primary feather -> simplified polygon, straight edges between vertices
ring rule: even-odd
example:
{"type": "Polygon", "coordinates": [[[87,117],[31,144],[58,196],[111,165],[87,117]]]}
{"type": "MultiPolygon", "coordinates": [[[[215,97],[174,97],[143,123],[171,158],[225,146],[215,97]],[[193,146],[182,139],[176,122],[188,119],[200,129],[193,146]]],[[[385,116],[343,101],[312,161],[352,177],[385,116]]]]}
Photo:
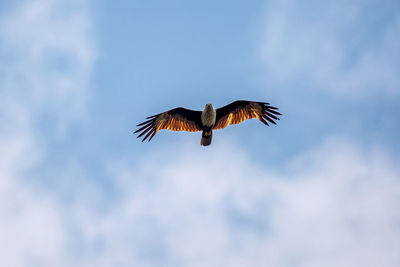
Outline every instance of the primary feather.
{"type": "Polygon", "coordinates": [[[256,118],[268,126],[269,126],[268,122],[275,124],[277,123],[273,120],[278,120],[280,119],[276,116],[281,114],[275,110],[279,109],[272,106],[268,103],[264,102],[256,102],[250,101],[238,100],[216,110],[216,121],[215,125],[212,129],[221,129],[225,128],[229,124],[237,124],[245,120],[249,119],[256,118]]]}
{"type": "Polygon", "coordinates": [[[146,134],[142,141],[143,142],[149,137],[150,137],[148,141],[150,141],[158,131],[164,129],[176,131],[186,131],[193,132],[202,130],[200,123],[201,111],[196,111],[183,108],[179,107],[153,116],[147,117],[148,120],[136,126],[143,126],[133,133],[140,133],[137,138],[138,138],[146,134]]]}
{"type": "Polygon", "coordinates": [[[274,124],[280,119],[277,116],[281,115],[276,108],[265,102],[261,102],[238,100],[218,109],[214,110],[211,104],[207,104],[203,111],[196,111],[180,107],[155,115],[148,117],[146,121],[137,125],[140,128],[133,133],[139,133],[138,138],[144,136],[142,142],[146,140],[150,141],[159,130],[188,131],[188,132],[203,131],[201,145],[207,145],[211,144],[212,130],[224,129],[228,124],[237,124],[248,119],[256,118],[269,127],[268,122],[274,124]]]}

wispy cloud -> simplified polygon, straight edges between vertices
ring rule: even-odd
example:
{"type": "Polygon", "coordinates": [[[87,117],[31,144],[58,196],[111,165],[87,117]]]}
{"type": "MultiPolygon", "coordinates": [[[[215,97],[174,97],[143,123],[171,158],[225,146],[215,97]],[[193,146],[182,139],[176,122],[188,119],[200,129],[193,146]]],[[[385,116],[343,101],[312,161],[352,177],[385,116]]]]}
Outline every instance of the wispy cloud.
{"type": "Polygon", "coordinates": [[[283,84],[288,80],[300,82],[302,86],[315,90],[321,90],[347,96],[361,96],[379,94],[390,96],[399,93],[400,83],[399,63],[400,59],[398,54],[400,39],[400,7],[393,1],[374,2],[342,1],[317,2],[305,4],[300,1],[269,2],[266,7],[265,22],[261,31],[264,41],[262,49],[268,81],[283,84]]]}
{"type": "Polygon", "coordinates": [[[1,49],[2,61],[0,67],[3,77],[1,82],[3,93],[9,98],[17,99],[26,109],[39,112],[50,109],[57,112],[57,120],[60,125],[73,117],[82,116],[82,110],[89,84],[88,80],[93,66],[96,54],[91,31],[91,23],[86,13],[88,12],[84,2],[71,1],[70,5],[59,1],[47,0],[36,0],[34,1],[27,1],[1,19],[0,36],[2,43],[1,49]]]}
{"type": "MultiPolygon", "coordinates": [[[[38,181],[42,173],[32,171],[47,158],[46,142],[37,136],[44,133],[37,123],[46,114],[53,114],[60,127],[69,130],[69,121],[81,118],[96,53],[92,37],[89,9],[77,1],[70,4],[49,0],[27,1],[1,19],[0,30],[2,60],[0,70],[2,90],[0,104],[2,129],[0,138],[0,265],[9,266],[263,266],[290,266],[294,265],[321,266],[331,265],[398,266],[400,261],[396,248],[400,247],[399,214],[400,184],[398,159],[380,147],[364,147],[352,139],[329,138],[277,166],[269,162],[255,163],[249,153],[233,140],[221,140],[208,150],[200,149],[197,143],[172,149],[165,147],[140,162],[132,162],[125,159],[111,159],[101,162],[110,178],[109,191],[103,191],[97,178],[84,172],[88,166],[76,159],[74,168],[67,164],[54,171],[50,163],[45,171],[56,174],[52,182],[60,184],[60,192],[38,181]]],[[[388,28],[381,42],[384,47],[392,45],[397,28],[388,28]]],[[[285,65],[278,65],[282,72],[285,65]]]]}
{"type": "MultiPolygon", "coordinates": [[[[118,168],[113,176],[121,179],[121,199],[118,203],[119,208],[105,217],[106,222],[110,219],[120,227],[118,231],[115,224],[107,224],[111,228],[96,227],[95,223],[88,227],[111,244],[119,243],[111,240],[130,237],[137,253],[132,259],[137,258],[151,262],[159,257],[172,265],[176,261],[186,266],[219,266],[223,265],[244,266],[265,266],[266,262],[275,266],[298,265],[314,266],[327,265],[357,265],[374,266],[380,262],[387,266],[396,266],[400,261],[394,250],[399,246],[400,233],[397,225],[400,215],[395,208],[400,196],[400,180],[398,167],[387,153],[373,148],[364,149],[349,140],[329,139],[327,141],[289,161],[283,169],[270,166],[261,166],[252,162],[246,153],[228,143],[219,146],[215,151],[200,155],[196,146],[179,150],[173,159],[157,161],[157,169],[148,167],[118,168]],[[145,258],[150,250],[152,258],[145,258]],[[125,226],[117,222],[128,222],[125,226]],[[137,235],[145,239],[136,239],[137,235]]],[[[129,254],[130,249],[120,247],[119,252],[129,254]]]]}
{"type": "Polygon", "coordinates": [[[47,188],[39,185],[36,177],[32,175],[32,170],[46,158],[46,149],[40,137],[43,133],[38,126],[47,115],[45,123],[59,130],[65,130],[72,119],[77,119],[83,115],[83,110],[91,70],[95,56],[95,50],[91,40],[90,23],[86,14],[84,3],[72,2],[68,5],[52,0],[37,0],[23,2],[0,18],[0,78],[1,93],[0,104],[0,171],[1,175],[0,184],[0,266],[62,266],[67,243],[67,236],[64,229],[62,211],[50,196],[47,188]]]}
{"type": "MultiPolygon", "coordinates": [[[[152,158],[134,164],[118,160],[109,165],[109,173],[113,178],[116,196],[111,197],[106,194],[91,193],[95,184],[87,185],[81,184],[77,199],[65,204],[55,197],[47,194],[52,203],[57,203],[57,209],[43,210],[44,218],[55,216],[53,229],[60,231],[51,234],[61,237],[53,248],[67,249],[62,262],[79,266],[93,265],[100,266],[118,265],[157,266],[161,263],[165,266],[183,265],[188,266],[263,266],[267,263],[276,266],[299,265],[314,266],[329,265],[397,266],[400,262],[396,249],[400,244],[400,232],[398,226],[400,215],[396,208],[400,197],[400,185],[399,168],[392,156],[378,148],[363,148],[352,141],[332,138],[284,163],[282,167],[263,165],[252,162],[249,155],[230,141],[217,145],[215,151],[199,152],[197,146],[189,145],[177,150],[174,157],[167,157],[169,150],[161,151],[152,158]],[[60,220],[63,228],[57,227],[60,220]]],[[[55,255],[61,255],[62,251],[55,251],[55,255]]]]}

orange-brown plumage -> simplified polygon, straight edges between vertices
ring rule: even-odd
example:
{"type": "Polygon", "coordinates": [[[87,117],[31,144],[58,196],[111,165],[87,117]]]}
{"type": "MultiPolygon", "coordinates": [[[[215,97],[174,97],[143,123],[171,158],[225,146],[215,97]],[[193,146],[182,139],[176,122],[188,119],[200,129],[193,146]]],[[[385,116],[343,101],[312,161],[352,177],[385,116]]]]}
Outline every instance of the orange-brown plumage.
{"type": "Polygon", "coordinates": [[[201,145],[209,145],[211,142],[212,130],[224,129],[228,124],[237,124],[249,119],[256,118],[269,127],[269,123],[276,124],[275,120],[279,120],[278,116],[282,114],[277,112],[278,108],[272,106],[268,103],[251,101],[239,100],[218,109],[214,110],[211,104],[207,104],[204,111],[196,111],[183,108],[177,108],[155,115],[148,117],[146,121],[136,126],[142,127],[134,132],[139,133],[138,138],[144,136],[142,142],[146,140],[150,141],[159,130],[186,131],[190,132],[203,131],[201,145]]]}
{"type": "Polygon", "coordinates": [[[135,131],[135,133],[141,132],[138,136],[138,138],[145,135],[142,141],[144,141],[148,138],[151,140],[158,131],[163,129],[175,131],[186,131],[193,132],[202,130],[201,125],[195,121],[198,121],[200,117],[201,113],[200,111],[195,111],[182,108],[176,108],[147,118],[148,120],[144,122],[137,125],[142,127],[135,131]]]}
{"type": "Polygon", "coordinates": [[[260,102],[240,101],[236,101],[222,108],[216,110],[217,112],[217,116],[216,123],[213,129],[221,129],[225,128],[229,124],[236,124],[240,123],[245,120],[249,119],[256,118],[268,126],[269,126],[268,122],[276,124],[274,120],[279,120],[278,115],[282,115],[277,111],[277,108],[270,106],[269,103],[260,102]]]}

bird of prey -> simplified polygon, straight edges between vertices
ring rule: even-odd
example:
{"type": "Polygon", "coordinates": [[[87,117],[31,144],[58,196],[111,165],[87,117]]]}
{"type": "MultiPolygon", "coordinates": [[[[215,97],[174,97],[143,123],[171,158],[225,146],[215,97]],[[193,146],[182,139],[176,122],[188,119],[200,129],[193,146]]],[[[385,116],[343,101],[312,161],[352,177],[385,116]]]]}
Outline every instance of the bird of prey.
{"type": "Polygon", "coordinates": [[[276,124],[275,120],[280,120],[277,116],[281,115],[276,107],[270,106],[270,104],[265,102],[261,102],[238,100],[215,110],[211,104],[206,104],[203,111],[196,111],[180,107],[148,117],[146,121],[137,125],[140,128],[133,133],[139,133],[138,138],[145,135],[142,142],[149,138],[148,141],[150,141],[158,131],[164,129],[176,131],[187,131],[189,132],[202,131],[202,136],[200,144],[203,146],[207,146],[211,144],[212,136],[212,130],[224,129],[228,124],[237,124],[247,119],[256,118],[269,127],[269,123],[276,124]]]}

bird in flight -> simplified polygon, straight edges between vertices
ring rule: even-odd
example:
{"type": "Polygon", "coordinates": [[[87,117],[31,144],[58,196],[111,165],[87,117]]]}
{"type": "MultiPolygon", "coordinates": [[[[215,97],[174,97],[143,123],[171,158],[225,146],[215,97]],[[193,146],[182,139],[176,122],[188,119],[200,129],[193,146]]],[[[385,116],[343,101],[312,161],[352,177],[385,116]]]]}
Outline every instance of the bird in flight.
{"type": "Polygon", "coordinates": [[[269,123],[276,124],[275,120],[280,120],[277,116],[281,115],[276,107],[270,106],[270,104],[265,102],[261,102],[238,100],[215,110],[211,104],[206,104],[203,111],[196,111],[180,107],[155,115],[146,118],[146,121],[137,125],[140,128],[133,133],[139,133],[137,138],[144,136],[142,142],[146,140],[150,141],[159,130],[187,131],[190,132],[202,131],[201,146],[207,146],[211,144],[212,136],[212,130],[224,129],[228,124],[237,124],[248,119],[256,118],[269,127],[269,123]]]}

